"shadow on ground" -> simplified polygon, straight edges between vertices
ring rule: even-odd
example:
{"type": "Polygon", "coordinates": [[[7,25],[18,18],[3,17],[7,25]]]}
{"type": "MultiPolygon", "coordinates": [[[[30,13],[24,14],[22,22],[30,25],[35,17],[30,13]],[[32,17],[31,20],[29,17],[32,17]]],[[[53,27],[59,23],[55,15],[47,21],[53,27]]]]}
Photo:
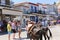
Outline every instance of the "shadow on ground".
{"type": "MultiPolygon", "coordinates": [[[[6,32],[0,32],[0,35],[4,35],[8,33],[6,32]]],[[[25,31],[26,31],[23,27],[22,32],[25,31]]],[[[16,33],[17,33],[17,32],[16,31],[16,33]]]]}
{"type": "Polygon", "coordinates": [[[0,32],[0,35],[4,35],[8,33],[6,32],[0,32]]]}
{"type": "Polygon", "coordinates": [[[13,40],[27,40],[29,38],[16,38],[13,40]]]}

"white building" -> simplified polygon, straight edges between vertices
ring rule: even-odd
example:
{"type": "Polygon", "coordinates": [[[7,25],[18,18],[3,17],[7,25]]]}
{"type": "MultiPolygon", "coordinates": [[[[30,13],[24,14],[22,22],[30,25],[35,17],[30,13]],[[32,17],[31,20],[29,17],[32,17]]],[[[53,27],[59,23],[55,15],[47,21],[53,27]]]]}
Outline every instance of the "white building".
{"type": "Polygon", "coordinates": [[[44,4],[38,3],[39,5],[39,10],[42,10],[43,13],[44,10],[46,14],[55,14],[54,8],[55,10],[55,5],[44,4]]]}
{"type": "Polygon", "coordinates": [[[38,3],[39,5],[39,10],[43,11],[42,12],[42,14],[46,15],[43,17],[43,16],[41,17],[48,19],[46,20],[50,20],[52,18],[56,19],[53,17],[55,17],[57,13],[57,9],[56,5],[52,4],[51,5],[49,4],[44,4],[38,3]]]}
{"type": "MultiPolygon", "coordinates": [[[[36,20],[35,21],[37,15],[38,18],[48,17],[46,15],[47,13],[47,15],[51,16],[55,16],[57,12],[57,10],[56,5],[52,4],[51,5],[49,4],[45,4],[37,3],[37,4],[29,2],[21,2],[23,3],[19,3],[14,5],[14,9],[15,9],[23,11],[24,15],[23,13],[23,19],[27,18],[30,19],[32,18],[35,22],[36,20]],[[41,14],[38,14],[38,11],[41,10],[44,15],[41,14]],[[44,14],[44,13],[45,13],[45,14],[44,14]]],[[[50,19],[49,17],[48,19],[50,19]]]]}
{"type": "Polygon", "coordinates": [[[39,7],[39,5],[34,3],[28,2],[25,2],[17,4],[14,5],[14,9],[20,10],[23,11],[23,18],[26,19],[24,18],[29,19],[33,18],[31,19],[35,21],[35,16],[39,14],[37,14],[39,7]]]}
{"type": "Polygon", "coordinates": [[[36,4],[29,2],[24,2],[22,3],[16,4],[15,3],[14,8],[20,10],[22,9],[24,11],[33,12],[34,13],[38,12],[38,8],[39,8],[38,4],[36,4]]]}

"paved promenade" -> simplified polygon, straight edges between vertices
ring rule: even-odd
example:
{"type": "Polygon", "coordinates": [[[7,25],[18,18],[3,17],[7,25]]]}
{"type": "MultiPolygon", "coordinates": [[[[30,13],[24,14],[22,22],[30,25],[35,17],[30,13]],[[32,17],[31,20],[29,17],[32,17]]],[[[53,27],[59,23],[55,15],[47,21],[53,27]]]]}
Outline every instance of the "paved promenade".
{"type": "MultiPolygon", "coordinates": [[[[53,37],[52,36],[51,40],[60,40],[60,25],[54,25],[56,26],[51,26],[50,29],[52,31],[53,37]]],[[[26,31],[22,31],[21,35],[21,39],[18,38],[18,33],[16,33],[16,37],[15,40],[30,40],[26,38],[27,36],[27,32],[26,31]]],[[[8,40],[8,34],[3,34],[5,35],[0,35],[0,40],[8,40]]],[[[11,36],[11,40],[13,40],[12,37],[12,33],[11,36]]]]}

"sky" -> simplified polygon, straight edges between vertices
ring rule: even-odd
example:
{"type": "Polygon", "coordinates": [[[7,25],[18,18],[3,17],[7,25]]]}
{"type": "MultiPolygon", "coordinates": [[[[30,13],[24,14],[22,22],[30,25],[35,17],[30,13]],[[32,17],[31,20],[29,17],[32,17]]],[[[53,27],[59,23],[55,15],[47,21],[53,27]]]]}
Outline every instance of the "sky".
{"type": "Polygon", "coordinates": [[[42,3],[45,4],[43,3],[48,4],[54,4],[52,3],[59,1],[57,0],[12,0],[15,4],[23,2],[27,2],[38,3],[42,3]]]}

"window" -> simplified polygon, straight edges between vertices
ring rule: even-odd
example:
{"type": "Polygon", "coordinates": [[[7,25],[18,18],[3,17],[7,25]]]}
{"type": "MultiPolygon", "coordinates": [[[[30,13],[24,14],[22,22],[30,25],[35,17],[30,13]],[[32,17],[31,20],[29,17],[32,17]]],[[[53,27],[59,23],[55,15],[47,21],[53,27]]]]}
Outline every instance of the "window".
{"type": "Polygon", "coordinates": [[[35,20],[37,24],[38,21],[38,16],[35,16],[35,20]]]}
{"type": "Polygon", "coordinates": [[[33,6],[31,6],[31,12],[33,12],[33,6]]]}
{"type": "Polygon", "coordinates": [[[1,0],[1,5],[5,5],[5,0],[1,0]]]}
{"type": "Polygon", "coordinates": [[[26,14],[27,14],[27,12],[25,8],[23,8],[23,13],[26,14]]]}
{"type": "Polygon", "coordinates": [[[37,8],[36,6],[34,10],[36,10],[34,12],[36,13],[37,12],[37,8]]]}
{"type": "Polygon", "coordinates": [[[35,16],[30,16],[30,20],[32,21],[35,21],[35,16]]]}
{"type": "Polygon", "coordinates": [[[32,12],[36,13],[37,11],[37,7],[35,6],[31,6],[31,12],[32,12]]]}

